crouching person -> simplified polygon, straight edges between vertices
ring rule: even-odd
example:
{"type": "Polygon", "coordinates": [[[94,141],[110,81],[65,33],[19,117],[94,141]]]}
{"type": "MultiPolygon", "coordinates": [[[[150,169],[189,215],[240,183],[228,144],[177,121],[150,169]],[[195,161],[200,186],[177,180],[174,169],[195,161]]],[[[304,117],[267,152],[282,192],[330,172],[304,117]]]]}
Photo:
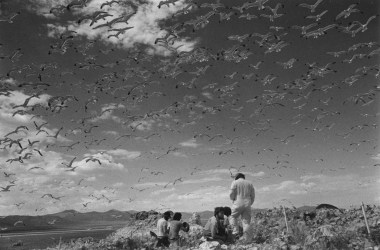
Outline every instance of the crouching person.
{"type": "Polygon", "coordinates": [[[181,230],[185,232],[188,232],[189,230],[189,224],[185,222],[181,222],[182,214],[177,212],[177,213],[174,214],[173,219],[170,223],[169,226],[169,238],[170,246],[177,247],[177,248],[180,247],[179,233],[180,231],[181,230]]]}
{"type": "Polygon", "coordinates": [[[167,247],[170,245],[169,238],[169,225],[168,221],[171,217],[171,211],[168,211],[163,214],[163,218],[159,219],[157,223],[157,241],[155,245],[155,247],[167,247]]]}
{"type": "Polygon", "coordinates": [[[214,211],[214,216],[209,219],[204,228],[203,234],[209,242],[210,241],[217,241],[221,244],[223,244],[227,241],[228,237],[228,234],[226,233],[226,229],[223,224],[224,220],[224,211],[222,207],[216,207],[214,211]]]}

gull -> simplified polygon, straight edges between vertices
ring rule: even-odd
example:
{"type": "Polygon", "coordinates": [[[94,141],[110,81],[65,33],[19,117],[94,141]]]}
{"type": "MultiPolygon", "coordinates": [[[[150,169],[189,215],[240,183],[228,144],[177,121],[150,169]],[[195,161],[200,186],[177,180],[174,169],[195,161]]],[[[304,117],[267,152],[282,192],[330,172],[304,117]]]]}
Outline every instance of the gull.
{"type": "Polygon", "coordinates": [[[326,14],[328,11],[329,10],[326,10],[321,13],[317,15],[311,15],[304,17],[307,19],[315,19],[316,22],[321,20],[322,16],[326,14]]]}
{"type": "Polygon", "coordinates": [[[275,13],[277,14],[270,14],[272,15],[264,14],[260,14],[261,18],[262,17],[268,18],[270,22],[274,22],[274,19],[278,18],[284,15],[285,14],[279,14],[275,13]]]}
{"type": "Polygon", "coordinates": [[[227,13],[219,12],[220,20],[219,18],[219,23],[220,23],[224,20],[230,20],[232,15],[235,14],[232,10],[231,12],[227,13]]]}
{"type": "Polygon", "coordinates": [[[225,7],[224,4],[220,3],[220,0],[217,0],[216,3],[205,3],[201,4],[201,6],[199,7],[204,8],[212,8],[212,10],[217,11],[217,8],[223,8],[225,7]]]}
{"type": "Polygon", "coordinates": [[[154,172],[156,171],[153,171],[149,173],[152,173],[150,174],[156,175],[156,176],[160,174],[164,174],[164,173],[160,171],[154,172]]]}
{"type": "Polygon", "coordinates": [[[108,14],[108,12],[102,11],[97,11],[95,12],[90,15],[85,16],[78,20],[77,23],[79,24],[83,22],[85,20],[91,20],[90,26],[91,26],[98,20],[103,18],[103,15],[108,14]]]}
{"type": "Polygon", "coordinates": [[[18,126],[14,131],[10,132],[3,137],[7,137],[12,134],[18,134],[19,130],[23,129],[28,130],[29,130],[27,126],[25,126],[21,125],[23,126],[18,126]]]}
{"type": "Polygon", "coordinates": [[[48,135],[47,137],[49,137],[56,138],[57,140],[58,135],[61,131],[62,129],[63,131],[63,127],[61,127],[61,128],[57,130],[56,134],[53,136],[48,135]]]}
{"type": "Polygon", "coordinates": [[[261,61],[257,62],[254,66],[253,64],[249,64],[249,67],[254,68],[256,70],[258,70],[260,65],[265,61],[261,61]]]}
{"type": "Polygon", "coordinates": [[[33,167],[27,170],[30,171],[35,169],[39,169],[44,170],[44,168],[36,166],[34,167],[33,167]]]}
{"type": "Polygon", "coordinates": [[[242,35],[238,36],[240,35],[234,35],[228,36],[228,40],[235,40],[241,42],[242,42],[247,38],[249,37],[249,34],[246,34],[242,35]]]}
{"type": "Polygon", "coordinates": [[[60,163],[66,166],[68,168],[72,168],[72,165],[76,158],[75,156],[69,163],[69,164],[64,163],[60,163]]]}
{"type": "Polygon", "coordinates": [[[178,182],[183,182],[183,177],[179,177],[181,178],[178,178],[173,181],[173,185],[174,185],[178,182]]]}
{"type": "Polygon", "coordinates": [[[358,21],[354,21],[352,24],[358,25],[360,26],[359,29],[356,29],[360,31],[361,30],[363,32],[367,30],[369,28],[367,27],[370,22],[371,21],[373,20],[378,16],[380,15],[374,15],[370,17],[369,17],[367,21],[365,22],[367,23],[362,24],[362,23],[358,21]]]}
{"type": "Polygon", "coordinates": [[[28,138],[28,143],[31,148],[35,143],[41,142],[39,141],[35,141],[31,142],[28,138]]]}
{"type": "Polygon", "coordinates": [[[228,78],[232,80],[234,77],[238,72],[236,71],[231,74],[229,76],[228,74],[224,75],[224,78],[228,78]]]}
{"type": "Polygon", "coordinates": [[[291,137],[292,138],[296,136],[293,134],[291,135],[290,135],[284,138],[285,139],[277,138],[273,138],[276,139],[280,139],[280,143],[281,142],[285,144],[288,144],[291,137]]]}
{"type": "Polygon", "coordinates": [[[360,12],[360,10],[355,8],[357,5],[358,4],[351,4],[348,8],[342,11],[336,16],[335,20],[337,20],[341,18],[341,17],[348,18],[351,14],[356,12],[360,12]]]}
{"type": "Polygon", "coordinates": [[[59,200],[65,196],[62,196],[56,197],[49,193],[42,195],[41,198],[48,197],[53,198],[51,199],[59,200]]]}
{"type": "Polygon", "coordinates": [[[9,159],[5,162],[8,162],[13,163],[15,161],[19,161],[17,162],[23,163],[22,157],[20,156],[17,158],[9,159]]]}
{"type": "Polygon", "coordinates": [[[15,176],[17,174],[11,173],[9,173],[3,172],[4,176],[7,178],[11,177],[13,174],[15,176]]]}
{"type": "Polygon", "coordinates": [[[13,205],[15,205],[19,210],[23,204],[24,206],[25,202],[20,202],[13,205]]]}
{"type": "Polygon", "coordinates": [[[35,151],[41,156],[43,156],[43,155],[40,150],[36,149],[32,149],[35,151]]]}
{"type": "Polygon", "coordinates": [[[170,7],[170,3],[171,4],[175,5],[175,2],[179,1],[177,0],[167,0],[165,1],[160,1],[157,7],[160,8],[161,8],[162,5],[167,5],[167,7],[170,7]]]}
{"type": "Polygon", "coordinates": [[[113,3],[120,4],[120,1],[114,0],[110,0],[112,1],[108,1],[102,4],[100,8],[101,9],[105,6],[110,6],[111,7],[113,3]]]}
{"type": "Polygon", "coordinates": [[[122,135],[117,138],[116,139],[116,140],[120,140],[121,138],[128,137],[129,139],[133,137],[137,137],[135,135],[129,134],[124,134],[126,135],[122,135]]]}
{"type": "Polygon", "coordinates": [[[167,149],[166,153],[155,158],[158,159],[159,159],[166,155],[167,155],[171,152],[174,152],[180,149],[176,147],[172,147],[170,146],[168,150],[167,149]]]}
{"type": "Polygon", "coordinates": [[[246,18],[244,19],[249,20],[257,18],[257,16],[253,14],[246,13],[241,15],[240,14],[239,18],[246,18]]]}
{"type": "Polygon", "coordinates": [[[0,192],[9,192],[11,187],[16,185],[8,185],[5,187],[0,187],[2,190],[0,192]]]}
{"type": "Polygon", "coordinates": [[[131,187],[131,189],[136,190],[140,192],[142,192],[150,188],[144,188],[140,189],[133,187],[131,187]]]}
{"type": "Polygon", "coordinates": [[[284,27],[278,26],[270,26],[269,29],[274,29],[275,31],[279,31],[283,29],[284,29],[284,27]]]}
{"type": "Polygon", "coordinates": [[[0,22],[4,22],[13,23],[13,19],[17,16],[21,14],[21,12],[14,12],[16,13],[12,13],[7,16],[3,17],[0,17],[0,22]]]}
{"type": "Polygon", "coordinates": [[[98,159],[94,157],[91,157],[85,160],[87,161],[84,162],[88,163],[89,161],[94,162],[98,162],[99,165],[102,165],[101,161],[98,159]]]}
{"type": "Polygon", "coordinates": [[[346,53],[346,51],[339,51],[335,52],[328,52],[326,53],[335,57],[339,57],[341,55],[346,53]]]}
{"type": "Polygon", "coordinates": [[[255,2],[250,4],[252,7],[258,7],[258,10],[262,10],[265,9],[265,8],[264,4],[268,2],[270,0],[256,0],[255,2]]]}
{"type": "Polygon", "coordinates": [[[292,68],[294,63],[299,60],[295,58],[292,58],[290,59],[286,62],[275,62],[280,65],[285,69],[289,69],[292,68]]]}
{"type": "Polygon", "coordinates": [[[84,208],[85,206],[87,208],[88,204],[90,204],[92,202],[87,202],[82,204],[84,208]]]}
{"type": "Polygon", "coordinates": [[[313,23],[311,24],[310,24],[306,26],[301,26],[295,25],[291,26],[291,28],[296,29],[300,29],[302,31],[301,34],[304,35],[308,32],[306,31],[310,29],[313,27],[314,27],[318,25],[318,23],[313,23]]]}
{"type": "Polygon", "coordinates": [[[311,31],[305,34],[304,37],[308,38],[309,37],[317,38],[322,35],[327,34],[326,31],[333,28],[337,27],[337,25],[335,24],[332,24],[328,25],[322,28],[320,28],[316,30],[311,31]]]}
{"type": "Polygon", "coordinates": [[[232,9],[234,9],[240,12],[241,13],[242,13],[246,10],[255,6],[254,3],[246,2],[241,6],[233,6],[232,9]]]}
{"type": "Polygon", "coordinates": [[[116,31],[116,33],[114,34],[109,35],[107,38],[116,37],[117,39],[120,34],[124,34],[127,30],[134,28],[135,27],[124,27],[126,28],[116,29],[112,29],[108,30],[108,32],[112,31],[116,31]]]}
{"type": "Polygon", "coordinates": [[[303,7],[309,9],[310,9],[311,14],[312,13],[316,11],[315,10],[318,6],[323,0],[317,0],[314,4],[310,5],[311,4],[302,3],[297,6],[303,7]]]}
{"type": "Polygon", "coordinates": [[[284,5],[280,3],[277,3],[275,7],[276,8],[272,8],[269,6],[265,6],[265,9],[269,9],[274,15],[278,13],[277,12],[280,7],[284,8],[284,5]]]}
{"type": "Polygon", "coordinates": [[[73,0],[73,1],[69,3],[66,7],[66,9],[70,11],[72,7],[73,8],[82,8],[87,6],[87,2],[90,0],[73,0]]]}

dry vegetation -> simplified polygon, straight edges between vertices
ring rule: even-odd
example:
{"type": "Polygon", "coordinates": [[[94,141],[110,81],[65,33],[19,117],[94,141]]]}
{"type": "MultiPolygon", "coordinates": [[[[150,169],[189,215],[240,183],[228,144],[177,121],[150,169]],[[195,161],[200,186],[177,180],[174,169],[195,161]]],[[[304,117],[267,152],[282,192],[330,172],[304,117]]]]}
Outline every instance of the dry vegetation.
{"type": "MultiPolygon", "coordinates": [[[[285,249],[295,250],[348,249],[379,249],[380,241],[380,208],[375,206],[366,206],[366,213],[371,233],[371,235],[368,235],[361,208],[353,208],[345,210],[339,210],[325,209],[317,210],[315,218],[305,222],[300,211],[295,209],[287,208],[286,212],[288,220],[288,231],[286,225],[282,210],[277,208],[255,213],[253,217],[252,223],[244,240],[239,241],[229,245],[219,245],[212,242],[202,242],[202,227],[196,224],[192,223],[191,228],[189,233],[181,235],[181,245],[180,249],[229,249],[233,250],[244,249],[270,250],[285,249]]],[[[105,239],[95,242],[91,238],[81,239],[71,242],[61,243],[58,247],[48,249],[58,249],[62,250],[81,249],[153,249],[154,239],[149,235],[149,231],[155,229],[156,221],[161,215],[153,212],[143,214],[139,214],[136,219],[127,226],[110,235],[105,239]]]]}

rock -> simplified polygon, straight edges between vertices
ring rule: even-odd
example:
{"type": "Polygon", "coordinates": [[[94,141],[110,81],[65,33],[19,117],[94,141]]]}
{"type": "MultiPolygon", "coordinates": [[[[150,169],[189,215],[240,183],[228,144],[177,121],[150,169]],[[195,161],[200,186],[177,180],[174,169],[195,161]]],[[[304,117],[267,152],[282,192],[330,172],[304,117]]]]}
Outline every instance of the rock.
{"type": "Polygon", "coordinates": [[[200,244],[199,249],[202,250],[221,250],[221,246],[219,242],[215,241],[207,241],[200,244]]]}
{"type": "Polygon", "coordinates": [[[289,248],[289,250],[300,250],[303,248],[301,246],[297,245],[291,245],[289,248]]]}
{"type": "Polygon", "coordinates": [[[223,244],[222,243],[221,248],[223,250],[228,250],[229,248],[227,245],[223,244]]]}
{"type": "Polygon", "coordinates": [[[318,228],[322,234],[322,236],[331,237],[335,236],[334,235],[332,232],[332,226],[328,225],[324,225],[326,226],[320,226],[322,227],[318,228]]]}

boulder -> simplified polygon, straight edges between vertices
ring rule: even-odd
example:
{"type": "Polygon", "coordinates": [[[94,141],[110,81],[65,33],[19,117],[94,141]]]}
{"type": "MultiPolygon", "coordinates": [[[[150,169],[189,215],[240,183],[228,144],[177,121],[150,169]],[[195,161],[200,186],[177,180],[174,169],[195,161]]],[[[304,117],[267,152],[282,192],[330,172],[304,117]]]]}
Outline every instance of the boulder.
{"type": "Polygon", "coordinates": [[[221,246],[219,242],[215,241],[206,241],[199,245],[199,250],[221,250],[221,246]]]}

